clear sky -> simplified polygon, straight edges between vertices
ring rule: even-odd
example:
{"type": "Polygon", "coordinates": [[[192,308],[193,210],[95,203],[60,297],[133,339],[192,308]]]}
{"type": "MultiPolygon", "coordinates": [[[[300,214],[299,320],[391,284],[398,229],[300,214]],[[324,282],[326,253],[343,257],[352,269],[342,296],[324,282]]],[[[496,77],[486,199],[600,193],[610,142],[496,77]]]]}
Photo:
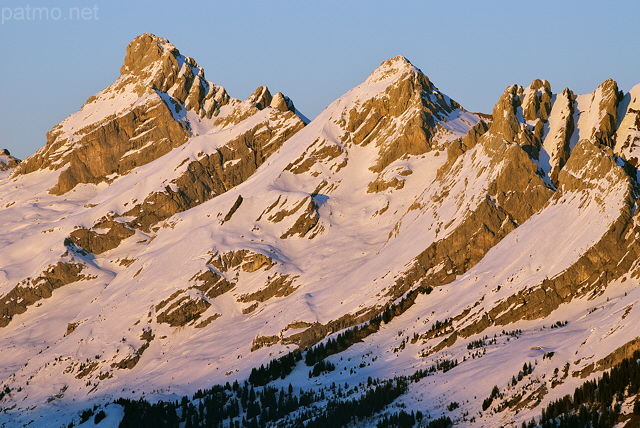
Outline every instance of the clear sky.
{"type": "Polygon", "coordinates": [[[0,0],[1,13],[0,34],[0,148],[7,148],[16,156],[24,159],[46,143],[46,131],[82,106],[87,98],[116,80],[129,41],[141,33],[150,32],[169,39],[183,54],[194,57],[205,70],[207,79],[226,87],[230,95],[244,100],[258,85],[267,85],[274,93],[280,91],[291,97],[299,110],[312,119],[332,101],[363,80],[382,60],[402,54],[429,76],[436,86],[469,110],[489,113],[500,95],[509,84],[527,85],[535,78],[546,78],[557,93],[567,86],[578,93],[589,93],[608,77],[614,78],[625,92],[640,81],[640,1],[496,1],[462,0],[449,1],[279,0],[241,1],[51,0],[14,1],[0,0]],[[48,8],[29,15],[26,6],[48,8]]]}

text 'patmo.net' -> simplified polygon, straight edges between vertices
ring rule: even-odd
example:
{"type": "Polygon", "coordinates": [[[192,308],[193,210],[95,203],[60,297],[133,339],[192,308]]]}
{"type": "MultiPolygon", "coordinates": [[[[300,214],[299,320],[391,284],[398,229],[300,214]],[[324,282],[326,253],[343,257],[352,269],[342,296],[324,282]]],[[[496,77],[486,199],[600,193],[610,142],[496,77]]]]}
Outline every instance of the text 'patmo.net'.
{"type": "Polygon", "coordinates": [[[98,13],[98,6],[88,7],[71,7],[67,8],[53,7],[32,7],[28,5],[22,7],[1,7],[1,23],[16,22],[51,21],[82,21],[99,20],[98,13]]]}

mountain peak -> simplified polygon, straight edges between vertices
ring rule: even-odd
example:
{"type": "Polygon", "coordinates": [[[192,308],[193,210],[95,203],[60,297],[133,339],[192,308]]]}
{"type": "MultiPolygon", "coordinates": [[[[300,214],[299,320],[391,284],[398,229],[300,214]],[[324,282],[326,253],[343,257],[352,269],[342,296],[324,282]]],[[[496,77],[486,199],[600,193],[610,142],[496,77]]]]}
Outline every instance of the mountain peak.
{"type": "Polygon", "coordinates": [[[412,63],[405,57],[401,55],[399,55],[388,59],[382,63],[381,62],[381,66],[390,65],[388,66],[395,65],[406,66],[413,67],[412,63]]]}
{"type": "Polygon", "coordinates": [[[374,70],[365,81],[367,83],[374,83],[389,79],[390,77],[399,76],[409,73],[409,72],[422,74],[420,70],[414,66],[406,57],[400,55],[386,60],[381,63],[379,67],[374,70]]]}
{"type": "Polygon", "coordinates": [[[375,163],[371,165],[370,170],[379,174],[394,162],[403,157],[420,155],[462,136],[480,120],[478,116],[466,113],[460,105],[438,90],[427,77],[404,56],[396,56],[381,63],[368,77],[363,83],[347,93],[341,100],[346,111],[338,113],[346,118],[345,130],[350,136],[350,142],[363,147],[374,140],[379,151],[375,163]]]}
{"type": "Polygon", "coordinates": [[[266,86],[259,86],[254,92],[247,100],[247,101],[255,104],[257,108],[261,110],[266,107],[269,106],[273,98],[269,90],[266,86]]]}
{"type": "Polygon", "coordinates": [[[133,83],[139,96],[157,89],[166,93],[173,85],[182,86],[186,83],[190,87],[195,76],[204,81],[204,71],[193,58],[182,55],[178,49],[165,38],[159,37],[149,33],[144,33],[131,41],[127,47],[124,63],[120,70],[121,77],[120,82],[122,86],[133,83]],[[186,77],[188,82],[183,81],[186,77]]]}
{"type": "MultiPolygon", "coordinates": [[[[21,165],[19,172],[24,174],[45,168],[61,170],[58,183],[50,192],[57,194],[66,193],[80,183],[99,183],[113,177],[126,174],[134,168],[152,161],[183,144],[191,137],[206,133],[215,126],[221,128],[248,118],[261,109],[246,110],[239,100],[231,98],[223,87],[206,80],[203,68],[192,58],[184,55],[167,39],[145,32],[131,41],[126,49],[126,54],[119,78],[111,85],[88,99],[81,109],[67,118],[49,132],[47,144],[21,165]],[[223,118],[219,117],[222,108],[228,105],[223,118]],[[97,159],[87,163],[85,159],[97,159]]],[[[256,93],[256,103],[263,103],[268,98],[269,104],[260,104],[262,108],[270,105],[273,97],[278,103],[275,107],[281,111],[294,110],[293,104],[285,96],[272,97],[266,87],[261,87],[256,93]]]]}
{"type": "Polygon", "coordinates": [[[616,87],[617,90],[617,83],[614,79],[610,78],[608,78],[600,84],[599,87],[616,87]]]}
{"type": "Polygon", "coordinates": [[[121,74],[133,74],[146,68],[153,63],[163,60],[163,58],[167,58],[167,54],[171,54],[176,58],[180,53],[177,48],[166,39],[154,35],[150,33],[145,33],[131,40],[126,49],[126,54],[124,64],[120,70],[121,74]]]}

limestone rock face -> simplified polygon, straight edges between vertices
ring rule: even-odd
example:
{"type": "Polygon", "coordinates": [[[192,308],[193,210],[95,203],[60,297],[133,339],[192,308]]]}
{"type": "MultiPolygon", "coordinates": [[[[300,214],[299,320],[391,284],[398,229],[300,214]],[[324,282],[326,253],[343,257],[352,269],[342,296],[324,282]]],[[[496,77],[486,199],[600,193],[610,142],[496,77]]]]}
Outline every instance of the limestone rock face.
{"type": "Polygon", "coordinates": [[[370,99],[347,112],[346,129],[350,134],[350,140],[356,145],[366,145],[373,142],[379,149],[380,154],[375,164],[371,166],[372,171],[379,173],[394,161],[405,155],[418,155],[430,151],[434,144],[433,139],[438,130],[437,126],[439,122],[446,121],[447,116],[455,110],[462,110],[459,104],[440,93],[424,74],[403,57],[397,57],[386,61],[366,79],[365,84],[373,84],[383,81],[391,76],[396,76],[395,82],[387,87],[381,95],[370,99]]]}
{"type": "Polygon", "coordinates": [[[522,104],[523,116],[526,121],[534,121],[539,118],[544,122],[547,122],[551,109],[551,102],[552,94],[550,85],[548,81],[544,80],[535,79],[529,87],[524,92],[524,99],[522,104]]]}
{"type": "MultiPolygon", "coordinates": [[[[81,145],[69,151],[64,160],[54,166],[61,168],[68,164],[70,166],[61,172],[57,184],[50,191],[55,194],[64,194],[80,183],[97,183],[108,180],[107,176],[125,174],[136,166],[143,165],[166,153],[173,148],[184,144],[189,136],[189,132],[183,124],[175,121],[167,105],[162,100],[156,100],[142,107],[136,107],[129,113],[102,124],[97,125],[82,137],[81,145]]],[[[52,150],[58,146],[58,131],[54,128],[48,135],[52,150]]],[[[21,172],[28,173],[38,163],[37,153],[35,158],[29,158],[21,172]]],[[[41,167],[47,167],[45,159],[41,167]]]]}
{"type": "Polygon", "coordinates": [[[536,319],[549,316],[561,305],[584,296],[602,293],[607,283],[628,274],[640,252],[637,223],[633,220],[635,208],[634,183],[636,174],[615,157],[611,145],[620,134],[625,142],[615,145],[618,151],[629,156],[637,127],[632,94],[622,98],[614,81],[607,80],[591,94],[576,96],[566,88],[561,94],[553,95],[547,82],[535,81],[526,89],[516,86],[508,87],[494,109],[491,123],[485,133],[469,133],[460,144],[452,144],[448,150],[448,162],[438,173],[444,177],[455,173],[455,165],[479,148],[502,162],[494,181],[487,187],[487,198],[457,227],[441,241],[437,241],[415,259],[415,263],[395,284],[391,296],[396,297],[417,286],[431,290],[433,284],[449,284],[465,272],[475,272],[474,265],[482,272],[481,260],[511,234],[518,234],[519,227],[546,210],[553,211],[560,205],[580,201],[579,208],[601,213],[606,212],[606,227],[587,250],[563,271],[552,278],[547,277],[529,285],[521,291],[495,301],[495,306],[485,312],[467,309],[454,315],[459,327],[434,347],[432,352],[450,348],[460,338],[479,333],[492,325],[507,325],[522,319],[536,319]],[[625,112],[625,117],[620,121],[616,115],[625,112]]]}
{"type": "Polygon", "coordinates": [[[273,98],[270,103],[270,106],[276,109],[284,112],[288,111],[295,112],[295,107],[293,103],[289,98],[285,96],[279,91],[273,98]]]}
{"type": "Polygon", "coordinates": [[[181,55],[177,48],[165,39],[146,33],[136,38],[129,44],[123,65],[120,70],[121,76],[127,76],[122,83],[135,85],[135,90],[140,97],[155,90],[169,94],[179,105],[183,105],[186,109],[194,111],[200,116],[209,118],[217,114],[220,108],[228,103],[231,99],[224,88],[205,80],[204,71],[193,58],[181,55]]]}
{"type": "Polygon", "coordinates": [[[548,162],[547,168],[551,181],[556,183],[559,171],[563,168],[571,153],[572,136],[575,128],[574,117],[575,105],[575,96],[569,89],[565,89],[562,93],[557,95],[551,113],[553,120],[549,125],[549,129],[543,144],[543,155],[540,160],[548,162]]]}
{"type": "Polygon", "coordinates": [[[617,110],[621,95],[618,89],[616,82],[611,79],[608,79],[600,85],[593,94],[592,104],[596,111],[599,112],[599,117],[593,129],[593,138],[599,143],[607,146],[613,148],[614,144],[613,140],[613,136],[616,130],[617,122],[617,110]]]}
{"type": "Polygon", "coordinates": [[[125,174],[137,166],[143,165],[165,154],[172,149],[185,143],[193,132],[189,121],[184,119],[184,110],[190,108],[199,116],[211,115],[229,99],[224,89],[206,82],[202,71],[192,59],[181,55],[177,49],[166,40],[145,33],[133,40],[127,48],[127,52],[120,76],[112,85],[89,99],[79,112],[75,113],[53,128],[47,135],[47,144],[20,167],[19,172],[25,174],[41,169],[62,169],[57,185],[50,192],[57,194],[66,193],[80,183],[96,183],[107,180],[109,176],[125,174]],[[203,94],[203,88],[207,88],[209,92],[203,94]],[[209,104],[203,102],[208,95],[209,104]]]}
{"type": "Polygon", "coordinates": [[[580,140],[574,149],[569,160],[561,172],[559,178],[559,182],[562,187],[575,191],[579,191],[584,189],[586,185],[592,186],[597,185],[599,192],[606,193],[607,187],[615,183],[622,182],[629,182],[629,177],[612,156],[612,152],[608,147],[599,145],[589,140],[580,140]],[[602,179],[606,177],[611,179],[607,180],[602,179]]]}
{"type": "Polygon", "coordinates": [[[42,299],[49,298],[54,290],[63,286],[80,280],[86,278],[81,272],[86,267],[81,264],[64,262],[59,262],[54,265],[47,266],[45,270],[36,278],[23,281],[0,298],[0,327],[5,327],[10,323],[14,316],[25,312],[27,308],[42,299]]]}
{"type": "Polygon", "coordinates": [[[256,107],[260,110],[270,105],[273,97],[270,92],[266,86],[259,86],[254,92],[247,100],[249,103],[254,103],[256,107]]]}
{"type": "Polygon", "coordinates": [[[157,311],[164,310],[157,315],[157,322],[162,323],[166,323],[173,327],[182,326],[188,323],[196,320],[210,307],[210,303],[203,297],[198,297],[194,298],[187,296],[182,296],[182,297],[174,301],[165,309],[166,302],[161,302],[156,308],[157,311]]]}
{"type": "MultiPolygon", "coordinates": [[[[513,295],[501,302],[489,311],[489,318],[499,325],[504,325],[522,319],[533,319],[548,316],[562,304],[583,296],[600,293],[608,282],[626,275],[631,269],[640,254],[640,246],[637,241],[640,233],[637,223],[632,220],[634,201],[632,180],[625,171],[607,151],[587,140],[581,140],[576,147],[569,161],[559,175],[560,186],[551,203],[557,203],[571,194],[578,194],[582,196],[582,200],[601,205],[601,210],[605,210],[606,203],[604,196],[617,193],[616,198],[620,198],[620,207],[608,229],[597,242],[573,264],[559,275],[553,278],[547,278],[540,284],[513,295]]],[[[616,203],[615,197],[611,202],[616,203]]]]}
{"type": "Polygon", "coordinates": [[[94,254],[100,254],[115,248],[120,244],[122,240],[134,235],[135,231],[124,223],[116,221],[111,218],[102,218],[91,230],[83,227],[76,229],[69,235],[69,239],[76,247],[94,254]],[[101,233],[95,230],[105,229],[108,231],[101,233]]]}
{"type": "Polygon", "coordinates": [[[638,97],[631,93],[625,95],[620,92],[615,81],[608,79],[601,84],[590,94],[576,95],[568,88],[557,94],[553,93],[548,81],[536,79],[526,88],[514,84],[507,88],[495,106],[492,115],[491,132],[502,137],[506,141],[516,141],[539,166],[539,173],[546,177],[553,186],[558,185],[558,176],[579,141],[585,139],[616,150],[626,161],[634,164],[636,157],[633,153],[636,129],[636,117],[634,100],[638,97]]]}
{"type": "Polygon", "coordinates": [[[518,85],[513,85],[507,88],[493,109],[491,131],[495,135],[499,136],[508,142],[516,142],[534,159],[538,159],[541,144],[543,124],[550,109],[548,103],[544,101],[551,97],[548,83],[544,84],[537,79],[526,89],[518,85]]]}
{"type": "MultiPolygon", "coordinates": [[[[352,159],[352,152],[373,150],[376,154],[367,160],[367,169],[376,175],[367,184],[368,193],[380,193],[402,189],[407,179],[412,173],[410,169],[400,165],[408,159],[447,147],[452,142],[462,137],[481,120],[479,115],[465,111],[459,104],[438,90],[424,74],[404,57],[399,56],[385,61],[360,85],[348,93],[338,102],[331,106],[334,110],[325,127],[326,132],[317,136],[298,158],[287,166],[286,170],[293,173],[315,177],[315,192],[320,192],[319,186],[331,186],[326,178],[338,174],[346,174],[352,159]],[[337,141],[331,136],[340,136],[337,141]]],[[[275,96],[272,104],[280,97],[275,96]]]]}
{"type": "Polygon", "coordinates": [[[494,107],[492,115],[493,119],[491,128],[494,133],[501,136],[507,141],[515,141],[518,135],[520,129],[520,125],[516,115],[519,104],[519,100],[518,93],[521,88],[515,84],[506,89],[494,107]]]}
{"type": "Polygon", "coordinates": [[[272,108],[264,118],[209,154],[201,153],[194,159],[183,160],[184,171],[161,190],[150,193],[141,201],[137,201],[125,211],[115,215],[111,214],[100,219],[90,228],[81,227],[71,232],[68,238],[73,244],[84,251],[95,254],[100,254],[118,247],[123,240],[134,235],[137,229],[148,233],[160,222],[178,213],[188,210],[224,193],[247,179],[288,139],[304,126],[303,122],[294,114],[288,111],[284,114],[272,108]]]}
{"type": "Polygon", "coordinates": [[[621,106],[626,107],[621,111],[623,115],[621,122],[615,134],[615,152],[620,156],[637,168],[640,164],[640,85],[633,88],[629,93],[624,96],[621,106]]]}
{"type": "Polygon", "coordinates": [[[229,190],[247,179],[289,138],[305,126],[292,112],[286,112],[284,119],[274,112],[273,117],[274,121],[267,120],[259,123],[215,151],[188,162],[185,172],[172,181],[172,186],[166,186],[163,191],[151,193],[144,200],[127,211],[123,215],[133,219],[127,223],[133,228],[149,231],[151,227],[177,213],[185,211],[229,190]],[[278,123],[281,118],[285,120],[282,127],[275,131],[266,126],[271,123],[278,123]]]}
{"type": "MultiPolygon", "coordinates": [[[[197,328],[203,328],[222,315],[210,310],[220,299],[225,299],[229,293],[235,289],[238,284],[238,274],[242,272],[258,274],[270,271],[278,264],[268,256],[247,250],[239,250],[225,253],[214,253],[207,263],[206,269],[193,275],[190,281],[192,285],[185,289],[179,289],[155,306],[156,317],[158,323],[165,323],[173,327],[184,326],[190,324],[197,328]],[[203,321],[195,322],[205,315],[209,315],[203,321]]],[[[296,278],[276,273],[269,276],[265,286],[250,293],[241,295],[237,299],[238,303],[264,302],[274,297],[282,297],[291,294],[297,287],[293,285],[296,278]]],[[[251,313],[258,305],[254,303],[246,313],[251,313]]]]}
{"type": "MultiPolygon", "coordinates": [[[[499,130],[496,135],[492,133],[494,122],[487,133],[474,137],[478,141],[473,145],[475,149],[451,158],[438,172],[440,182],[456,181],[456,176],[462,172],[461,168],[462,162],[469,162],[470,158],[480,157],[482,152],[494,161],[482,166],[476,162],[464,166],[471,170],[483,168],[485,172],[478,171],[477,175],[491,171],[492,182],[487,183],[485,196],[480,202],[451,233],[433,243],[415,258],[414,264],[402,277],[397,280],[392,295],[397,296],[416,286],[430,286],[446,284],[470,269],[480,261],[492,247],[544,206],[554,193],[538,173],[537,165],[532,161],[524,148],[514,143],[504,144],[504,122],[498,124],[499,130]]],[[[446,195],[449,191],[444,185],[442,190],[446,195]]]]}

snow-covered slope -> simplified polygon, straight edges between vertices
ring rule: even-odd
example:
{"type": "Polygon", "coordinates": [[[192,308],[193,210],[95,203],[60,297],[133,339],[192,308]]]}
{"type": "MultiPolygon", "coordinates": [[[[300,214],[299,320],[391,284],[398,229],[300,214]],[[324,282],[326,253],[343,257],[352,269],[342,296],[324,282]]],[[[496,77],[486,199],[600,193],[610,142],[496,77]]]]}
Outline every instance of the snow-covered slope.
{"type": "MultiPolygon", "coordinates": [[[[358,384],[372,377],[408,376],[445,360],[458,361],[455,367],[417,380],[385,413],[401,405],[438,417],[442,412],[463,426],[517,425],[539,414],[541,407],[607,367],[635,337],[638,240],[634,138],[636,130],[635,88],[625,96],[610,79],[590,95],[552,94],[549,82],[536,80],[527,88],[509,86],[490,116],[471,113],[439,91],[422,72],[401,56],[384,61],[362,84],[343,95],[306,126],[289,99],[262,86],[244,102],[231,98],[221,87],[206,81],[202,69],[167,41],[147,34],[132,41],[119,79],[50,132],[47,145],[12,172],[0,177],[0,349],[1,422],[65,425],[83,409],[123,397],[173,400],[214,384],[245,380],[252,369],[297,349],[304,350],[347,329],[371,325],[329,359],[339,369],[310,379],[303,363],[275,384],[330,391],[332,382],[358,384]],[[495,384],[507,404],[480,409],[495,384]],[[525,383],[510,384],[524,363],[538,361],[525,383]],[[570,364],[563,379],[553,369],[570,364]]],[[[111,404],[107,420],[116,419],[119,407],[111,404]]]]}

